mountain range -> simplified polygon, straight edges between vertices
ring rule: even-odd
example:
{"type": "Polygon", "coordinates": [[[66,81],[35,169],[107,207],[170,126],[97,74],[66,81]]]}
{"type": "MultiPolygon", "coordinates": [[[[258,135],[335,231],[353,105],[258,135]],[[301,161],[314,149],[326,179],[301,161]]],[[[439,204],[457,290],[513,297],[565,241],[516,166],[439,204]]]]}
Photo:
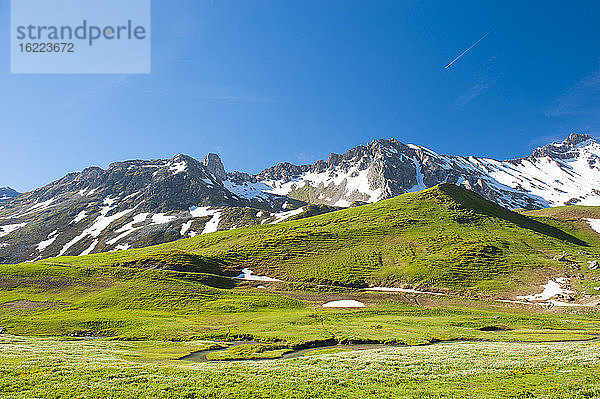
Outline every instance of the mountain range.
{"type": "Polygon", "coordinates": [[[464,187],[504,207],[511,209],[537,209],[562,205],[600,205],[600,143],[588,135],[573,133],[561,143],[553,143],[537,149],[526,158],[502,161],[486,158],[442,155],[424,147],[400,142],[394,139],[374,141],[309,165],[278,164],[255,175],[239,172],[227,172],[218,155],[210,153],[202,162],[182,154],[168,160],[136,160],[113,163],[106,169],[91,167],[77,173],[71,173],[59,180],[28,193],[20,194],[8,187],[0,190],[0,264],[28,261],[60,255],[81,255],[146,246],[211,232],[245,226],[280,222],[381,200],[447,183],[464,187]]]}

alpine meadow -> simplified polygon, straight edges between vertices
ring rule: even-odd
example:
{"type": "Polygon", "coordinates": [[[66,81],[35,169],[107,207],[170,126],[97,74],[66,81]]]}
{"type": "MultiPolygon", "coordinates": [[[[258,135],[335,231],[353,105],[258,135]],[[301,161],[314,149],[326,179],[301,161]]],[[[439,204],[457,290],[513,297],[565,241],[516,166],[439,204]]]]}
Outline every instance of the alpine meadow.
{"type": "Polygon", "coordinates": [[[338,0],[11,0],[0,3],[5,43],[4,72],[0,72],[2,123],[0,138],[0,399],[600,399],[600,24],[600,1],[338,0]]]}

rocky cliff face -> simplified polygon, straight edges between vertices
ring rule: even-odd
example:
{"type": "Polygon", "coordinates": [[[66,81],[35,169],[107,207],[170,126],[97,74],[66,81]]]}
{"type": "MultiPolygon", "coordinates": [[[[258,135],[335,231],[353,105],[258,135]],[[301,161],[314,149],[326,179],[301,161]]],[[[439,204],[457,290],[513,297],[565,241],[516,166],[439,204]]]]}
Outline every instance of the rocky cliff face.
{"type": "Polygon", "coordinates": [[[145,246],[231,228],[282,221],[287,219],[336,209],[331,207],[304,207],[308,203],[344,207],[386,199],[403,193],[421,190],[442,183],[451,183],[465,187],[505,207],[530,209],[568,204],[600,205],[600,144],[588,135],[573,134],[561,143],[554,143],[535,150],[531,156],[520,159],[501,161],[486,158],[446,156],[417,145],[404,144],[396,140],[378,140],[308,165],[278,164],[254,176],[241,172],[227,173],[219,157],[211,153],[201,162],[182,154],[168,160],[116,162],[105,169],[93,167],[74,173],[32,192],[15,196],[11,191],[0,205],[0,263],[17,262],[61,255],[77,255],[145,246]]]}

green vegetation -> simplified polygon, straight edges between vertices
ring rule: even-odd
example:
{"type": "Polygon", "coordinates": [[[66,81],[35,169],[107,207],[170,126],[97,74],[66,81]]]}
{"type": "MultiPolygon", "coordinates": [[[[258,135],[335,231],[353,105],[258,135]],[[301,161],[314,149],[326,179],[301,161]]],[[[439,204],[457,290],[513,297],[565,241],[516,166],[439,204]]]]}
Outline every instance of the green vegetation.
{"type": "Polygon", "coordinates": [[[335,338],[338,342],[390,342],[410,344],[425,344],[441,340],[472,339],[512,341],[546,341],[572,339],[588,339],[600,331],[597,311],[575,309],[569,312],[531,312],[532,306],[506,304],[487,300],[429,296],[401,295],[343,288],[310,287],[292,287],[287,284],[273,283],[269,289],[257,289],[247,282],[206,274],[118,267],[69,267],[38,264],[0,265],[0,325],[12,333],[22,335],[55,336],[79,335],[108,336],[125,340],[225,340],[250,339],[268,342],[283,342],[287,347],[335,338]],[[340,298],[358,299],[367,305],[364,309],[322,309],[321,304],[340,298]],[[492,324],[510,327],[503,331],[481,331],[492,324]]]}
{"type": "Polygon", "coordinates": [[[396,285],[400,284],[465,292],[493,294],[511,293],[525,286],[534,287],[548,275],[564,275],[565,265],[554,261],[553,257],[566,251],[582,262],[577,256],[583,250],[599,253],[600,236],[573,223],[553,219],[551,223],[543,217],[531,217],[509,211],[469,191],[453,185],[441,185],[422,192],[407,194],[377,203],[274,225],[257,226],[220,232],[141,249],[79,257],[63,257],[48,260],[44,263],[86,266],[127,266],[134,264],[216,274],[231,275],[247,266],[256,272],[285,280],[360,287],[368,285],[396,285]]]}
{"type": "MultiPolygon", "coordinates": [[[[377,203],[282,223],[219,232],[146,248],[78,257],[62,257],[18,265],[0,265],[0,325],[13,335],[0,335],[0,397],[156,397],[160,398],[265,397],[385,397],[598,397],[600,318],[596,307],[554,309],[496,301],[541,291],[539,284],[566,274],[582,276],[571,283],[582,293],[593,294],[600,272],[583,266],[600,255],[600,236],[579,219],[598,210],[577,207],[520,214],[506,210],[462,188],[444,185],[377,203]],[[360,351],[332,348],[289,360],[277,359],[290,351],[337,343],[377,343],[409,346],[360,351]],[[439,291],[447,295],[375,292],[363,289],[370,284],[386,286],[405,285],[439,291]],[[244,281],[235,278],[243,267],[284,281],[244,281]],[[364,309],[322,308],[325,302],[352,298],[365,304],[364,309]],[[198,351],[206,351],[207,364],[176,360],[198,351]],[[553,258],[566,251],[570,262],[559,262],[553,258]],[[230,362],[237,359],[276,359],[251,362],[230,362]],[[252,341],[238,346],[221,342],[252,341]],[[80,340],[81,335],[102,339],[80,340]]],[[[306,210],[315,214],[332,210],[318,207],[306,210]]]]}
{"type": "Polygon", "coordinates": [[[249,343],[231,347],[226,350],[211,353],[207,355],[207,359],[211,361],[219,360],[268,359],[275,359],[281,357],[282,355],[291,351],[291,349],[279,344],[253,344],[249,343]]]}
{"type": "Polygon", "coordinates": [[[530,211],[523,212],[528,215],[532,215],[545,216],[565,220],[577,220],[583,218],[600,218],[600,207],[596,206],[587,206],[574,205],[570,206],[563,206],[530,211]]]}
{"type": "Polygon", "coordinates": [[[341,353],[319,354],[283,361],[216,363],[198,363],[166,361],[145,350],[146,343],[125,343],[110,341],[65,341],[7,336],[0,336],[0,396],[11,398],[137,398],[141,397],[168,398],[424,398],[600,398],[600,353],[597,343],[520,344],[500,343],[460,343],[440,344],[422,347],[405,347],[341,353]]]}
{"type": "MultiPolygon", "coordinates": [[[[0,325],[15,334],[49,336],[80,335],[110,336],[125,339],[196,340],[200,339],[282,341],[291,346],[322,340],[392,342],[417,344],[456,339],[517,340],[546,340],[582,338],[581,334],[598,332],[595,312],[577,308],[560,317],[540,312],[531,316],[531,307],[493,302],[494,297],[514,298],[515,293],[536,293],[549,276],[564,276],[568,266],[552,259],[563,251],[582,263],[590,257],[584,253],[598,253],[599,235],[574,223],[542,216],[531,217],[511,212],[457,186],[443,185],[418,193],[412,193],[378,203],[283,223],[221,232],[147,248],[79,257],[60,257],[31,264],[0,265],[0,325]],[[359,289],[367,284],[392,285],[405,284],[439,289],[461,297],[416,296],[369,292],[359,289]],[[259,282],[246,282],[230,278],[238,274],[243,266],[284,280],[288,283],[266,283],[266,289],[258,289],[259,282]],[[357,299],[368,305],[361,310],[321,309],[323,303],[337,299],[357,299]],[[490,325],[506,325],[511,330],[490,332],[478,329],[490,325]]],[[[593,282],[600,272],[581,269],[593,282]]],[[[594,284],[586,283],[589,292],[594,284]]]]}

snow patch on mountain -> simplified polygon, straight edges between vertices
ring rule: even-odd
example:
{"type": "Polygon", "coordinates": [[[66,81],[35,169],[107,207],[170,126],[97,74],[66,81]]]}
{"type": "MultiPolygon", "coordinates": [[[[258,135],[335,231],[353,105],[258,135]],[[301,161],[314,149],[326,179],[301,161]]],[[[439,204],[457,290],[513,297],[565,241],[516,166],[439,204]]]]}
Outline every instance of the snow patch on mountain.
{"type": "Polygon", "coordinates": [[[268,200],[269,198],[267,194],[271,189],[268,185],[262,182],[243,182],[242,184],[238,184],[229,180],[225,180],[227,181],[223,181],[223,185],[231,192],[241,198],[248,199],[253,199],[268,200]]]}
{"type": "Polygon", "coordinates": [[[87,216],[87,211],[83,210],[72,220],[71,224],[76,224],[80,222],[86,218],[87,216]]]}
{"type": "Polygon", "coordinates": [[[94,250],[97,245],[99,241],[98,239],[95,239],[91,245],[85,250],[79,256],[88,255],[94,250]]]}
{"type": "Polygon", "coordinates": [[[221,212],[219,211],[215,211],[215,212],[210,220],[206,223],[203,231],[202,234],[206,234],[216,232],[218,229],[221,217],[221,212]]]}
{"type": "Polygon", "coordinates": [[[178,162],[170,163],[167,165],[169,169],[173,174],[177,174],[185,172],[187,168],[187,163],[184,161],[180,161],[178,162]]]}
{"type": "Polygon", "coordinates": [[[72,240],[65,244],[59,253],[59,257],[63,255],[74,245],[87,236],[90,236],[96,238],[113,222],[132,212],[134,209],[128,209],[114,214],[110,216],[106,216],[113,208],[107,205],[101,209],[100,214],[91,226],[83,230],[83,232],[72,239],[72,240]]]}
{"type": "Polygon", "coordinates": [[[37,244],[36,248],[38,252],[42,252],[43,251],[48,247],[55,241],[59,234],[58,230],[54,230],[53,232],[48,235],[47,239],[37,244]]]}
{"type": "Polygon", "coordinates": [[[410,192],[420,191],[425,189],[427,188],[424,183],[424,176],[421,170],[421,165],[416,157],[413,157],[412,160],[415,170],[416,179],[417,183],[413,187],[408,190],[410,192]]]}
{"type": "Polygon", "coordinates": [[[261,182],[266,186],[265,191],[273,194],[278,195],[285,196],[289,194],[293,191],[304,188],[308,181],[302,179],[304,176],[287,181],[267,180],[261,182]]]}
{"type": "Polygon", "coordinates": [[[189,220],[183,224],[180,230],[180,234],[183,238],[184,237],[191,227],[193,220],[189,220]]]}
{"type": "Polygon", "coordinates": [[[169,223],[174,220],[177,219],[177,216],[169,216],[163,213],[158,213],[152,216],[152,224],[164,224],[169,223]]]}
{"type": "MultiPolygon", "coordinates": [[[[216,232],[218,228],[220,222],[222,211],[218,209],[211,209],[208,207],[191,207],[189,210],[192,217],[195,218],[210,216],[212,218],[206,222],[205,226],[201,234],[206,234],[216,232]]],[[[189,230],[189,226],[185,231],[189,230]]]]}
{"type": "Polygon", "coordinates": [[[285,212],[281,212],[273,214],[273,215],[276,219],[269,224],[277,224],[282,222],[288,219],[293,216],[301,214],[303,211],[303,207],[300,207],[300,208],[293,210],[285,212]]]}
{"type": "Polygon", "coordinates": [[[149,213],[141,213],[133,216],[132,221],[114,231],[119,234],[114,238],[107,241],[107,245],[113,245],[129,235],[142,227],[143,226],[138,226],[147,220],[149,213]]]}
{"type": "Polygon", "coordinates": [[[12,224],[0,226],[0,237],[2,237],[6,236],[19,229],[27,225],[27,223],[18,223],[16,224],[12,224]]]}
{"type": "Polygon", "coordinates": [[[321,172],[315,171],[308,171],[289,181],[266,180],[262,181],[264,186],[263,191],[279,195],[288,195],[295,191],[303,189],[307,191],[313,190],[322,193],[318,196],[320,200],[326,198],[332,203],[336,199],[335,205],[340,206],[349,206],[350,202],[347,198],[357,197],[366,202],[374,202],[381,198],[382,192],[381,188],[373,188],[369,180],[370,168],[362,169],[357,166],[352,166],[346,169],[342,167],[321,172]],[[328,190],[337,192],[337,195],[334,194],[326,195],[321,191],[328,190]]]}

